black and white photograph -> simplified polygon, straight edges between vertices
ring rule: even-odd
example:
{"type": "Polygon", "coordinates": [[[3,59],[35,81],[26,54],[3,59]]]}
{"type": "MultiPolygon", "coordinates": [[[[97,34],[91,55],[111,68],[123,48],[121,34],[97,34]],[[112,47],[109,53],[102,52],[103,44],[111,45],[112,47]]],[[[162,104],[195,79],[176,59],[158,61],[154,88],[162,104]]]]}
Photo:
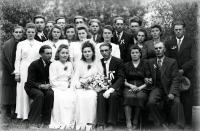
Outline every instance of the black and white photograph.
{"type": "Polygon", "coordinates": [[[24,131],[28,130],[33,131],[95,131],[200,131],[200,73],[199,69],[200,65],[200,32],[200,0],[0,0],[0,101],[0,130],[5,131],[24,131]]]}

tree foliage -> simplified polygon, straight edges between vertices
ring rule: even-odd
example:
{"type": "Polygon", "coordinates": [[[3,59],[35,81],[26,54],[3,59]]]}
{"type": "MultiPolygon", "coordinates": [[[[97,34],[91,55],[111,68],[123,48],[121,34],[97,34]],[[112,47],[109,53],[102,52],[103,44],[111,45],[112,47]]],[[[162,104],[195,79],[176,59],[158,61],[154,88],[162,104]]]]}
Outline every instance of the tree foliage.
{"type": "Polygon", "coordinates": [[[153,24],[157,23],[163,26],[164,32],[165,30],[164,36],[168,37],[173,34],[172,31],[172,24],[173,20],[178,19],[183,19],[186,23],[187,27],[186,28],[188,35],[194,38],[197,32],[197,10],[198,8],[196,3],[174,3],[173,0],[166,0],[162,1],[158,0],[153,0],[145,5],[139,0],[94,0],[1,0],[1,4],[2,15],[1,13],[2,41],[7,40],[10,36],[13,26],[13,24],[19,24],[23,26],[28,22],[32,20],[33,17],[37,14],[43,14],[47,20],[54,20],[60,16],[64,16],[67,20],[68,23],[72,23],[74,16],[79,15],[85,16],[87,19],[94,18],[99,18],[103,24],[112,24],[113,18],[117,16],[121,16],[125,18],[126,22],[126,26],[128,23],[128,18],[135,16],[139,16],[144,19],[143,25],[148,28],[153,24]],[[151,17],[147,16],[150,15],[151,17]]]}

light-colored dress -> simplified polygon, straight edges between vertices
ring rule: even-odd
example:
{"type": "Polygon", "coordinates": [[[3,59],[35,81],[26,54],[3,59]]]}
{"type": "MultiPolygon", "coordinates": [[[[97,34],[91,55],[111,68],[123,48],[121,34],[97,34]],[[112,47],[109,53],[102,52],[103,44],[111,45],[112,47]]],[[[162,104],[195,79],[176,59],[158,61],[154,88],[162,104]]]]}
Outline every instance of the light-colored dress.
{"type": "MultiPolygon", "coordinates": [[[[112,52],[111,55],[115,57],[120,58],[120,52],[119,45],[117,45],[113,43],[111,43],[112,48],[112,52]]],[[[102,59],[103,57],[100,52],[100,45],[104,44],[102,43],[97,43],[95,49],[96,47],[96,55],[97,59],[102,59]]]]}
{"type": "Polygon", "coordinates": [[[103,69],[100,62],[87,63],[81,60],[76,68],[76,69],[72,82],[71,86],[75,88],[77,88],[76,91],[77,98],[76,101],[76,118],[75,116],[76,124],[76,130],[83,129],[87,128],[87,125],[88,123],[94,125],[96,122],[96,113],[97,99],[97,95],[96,91],[92,90],[86,90],[81,87],[81,82],[87,81],[87,80],[98,73],[103,73],[103,69]],[[90,69],[88,69],[88,64],[90,67],[90,69]]]}
{"type": "Polygon", "coordinates": [[[53,86],[52,88],[54,92],[54,103],[51,115],[51,121],[49,127],[51,128],[58,129],[62,129],[66,128],[69,129],[74,127],[75,121],[74,117],[75,111],[75,103],[76,97],[75,92],[72,88],[68,88],[70,87],[70,80],[73,72],[73,68],[71,62],[67,62],[64,64],[59,61],[55,61],[50,65],[49,74],[50,82],[53,86]]]}
{"type": "Polygon", "coordinates": [[[53,41],[49,40],[46,41],[45,42],[44,40],[43,45],[49,45],[52,49],[52,56],[51,61],[53,62],[55,59],[55,55],[58,48],[61,44],[68,45],[69,46],[68,40],[58,40],[55,44],[53,41]]]}
{"type": "Polygon", "coordinates": [[[15,64],[15,69],[14,73],[20,75],[20,82],[17,83],[17,87],[16,104],[16,108],[15,113],[17,114],[17,118],[24,119],[28,119],[29,107],[29,98],[26,92],[25,93],[24,85],[27,80],[28,72],[28,68],[31,63],[32,62],[40,57],[39,52],[39,50],[42,44],[41,42],[34,40],[25,40],[20,42],[19,42],[17,46],[15,64]]]}

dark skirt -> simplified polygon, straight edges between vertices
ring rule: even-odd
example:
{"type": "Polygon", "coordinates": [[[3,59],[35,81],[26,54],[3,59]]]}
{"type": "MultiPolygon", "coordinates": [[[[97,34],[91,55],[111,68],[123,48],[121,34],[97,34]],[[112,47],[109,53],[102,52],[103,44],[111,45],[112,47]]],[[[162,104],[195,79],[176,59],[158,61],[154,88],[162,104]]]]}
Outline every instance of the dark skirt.
{"type": "Polygon", "coordinates": [[[148,94],[146,90],[142,90],[136,93],[134,93],[128,90],[131,89],[126,87],[125,88],[123,92],[124,100],[123,105],[134,106],[143,108],[145,104],[145,102],[146,102],[148,98],[148,94]]]}

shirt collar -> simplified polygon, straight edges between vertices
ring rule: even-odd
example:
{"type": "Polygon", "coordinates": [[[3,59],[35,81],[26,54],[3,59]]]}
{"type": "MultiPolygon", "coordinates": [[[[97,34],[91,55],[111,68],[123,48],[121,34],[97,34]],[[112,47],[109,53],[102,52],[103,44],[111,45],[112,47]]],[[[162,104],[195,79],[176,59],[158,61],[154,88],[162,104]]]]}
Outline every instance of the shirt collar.
{"type": "Polygon", "coordinates": [[[109,64],[111,60],[112,56],[107,60],[103,62],[109,64]]]}
{"type": "Polygon", "coordinates": [[[162,58],[157,58],[157,63],[159,59],[160,61],[161,59],[161,62],[162,64],[165,57],[164,55],[162,58]]]}
{"type": "Polygon", "coordinates": [[[181,40],[181,44],[184,38],[184,37],[183,35],[180,39],[176,37],[177,42],[178,41],[181,40]]]}

